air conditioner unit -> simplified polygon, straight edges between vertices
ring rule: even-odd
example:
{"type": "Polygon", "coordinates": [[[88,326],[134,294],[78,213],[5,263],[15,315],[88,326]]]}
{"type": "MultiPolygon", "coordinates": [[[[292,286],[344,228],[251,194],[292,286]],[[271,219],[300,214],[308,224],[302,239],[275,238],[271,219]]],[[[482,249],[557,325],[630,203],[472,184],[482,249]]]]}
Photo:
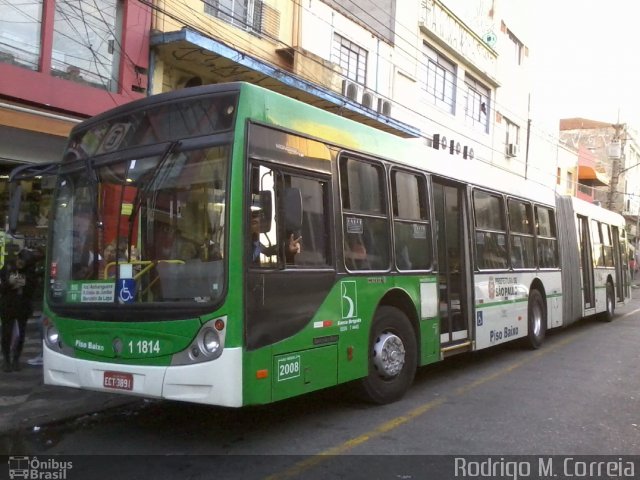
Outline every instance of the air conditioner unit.
{"type": "Polygon", "coordinates": [[[434,134],[432,138],[432,146],[434,149],[443,150],[447,148],[448,141],[447,140],[445,136],[440,134],[434,134]]]}
{"type": "Polygon", "coordinates": [[[342,80],[342,95],[355,102],[360,102],[362,94],[360,85],[348,80],[342,80]]]}
{"type": "Polygon", "coordinates": [[[510,157],[517,157],[518,155],[518,150],[519,148],[517,144],[516,144],[511,143],[507,145],[507,156],[510,157]]]}
{"type": "Polygon", "coordinates": [[[367,108],[372,109],[376,108],[377,104],[377,99],[372,92],[368,91],[365,91],[362,95],[361,103],[363,106],[367,108]]]}
{"type": "Polygon", "coordinates": [[[391,114],[391,105],[392,105],[390,101],[379,98],[378,101],[377,109],[378,113],[379,113],[386,116],[390,116],[391,114]]]}

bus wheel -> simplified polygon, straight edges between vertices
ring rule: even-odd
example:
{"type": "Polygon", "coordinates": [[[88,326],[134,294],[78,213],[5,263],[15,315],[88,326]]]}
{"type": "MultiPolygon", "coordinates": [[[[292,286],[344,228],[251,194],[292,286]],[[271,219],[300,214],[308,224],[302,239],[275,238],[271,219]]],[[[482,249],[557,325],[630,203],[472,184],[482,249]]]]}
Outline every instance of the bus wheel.
{"type": "Polygon", "coordinates": [[[528,304],[528,344],[531,348],[536,349],[542,345],[546,331],[546,318],[544,302],[541,294],[538,290],[534,289],[530,292],[528,304]]]}
{"type": "Polygon", "coordinates": [[[388,306],[383,306],[378,309],[374,318],[370,338],[368,376],[361,380],[362,393],[367,400],[379,404],[386,404],[400,399],[408,389],[413,381],[417,366],[417,345],[414,331],[409,320],[405,314],[397,308],[388,306]]]}
{"type": "Polygon", "coordinates": [[[612,282],[607,282],[606,287],[606,309],[601,315],[601,319],[606,322],[612,322],[615,310],[614,288],[612,282]]]}

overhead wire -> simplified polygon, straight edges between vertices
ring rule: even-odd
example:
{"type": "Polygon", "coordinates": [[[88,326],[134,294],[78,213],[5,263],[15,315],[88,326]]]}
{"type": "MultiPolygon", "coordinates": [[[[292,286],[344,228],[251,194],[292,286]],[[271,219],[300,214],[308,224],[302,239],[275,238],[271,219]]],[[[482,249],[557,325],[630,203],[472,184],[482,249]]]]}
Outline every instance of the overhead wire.
{"type": "MultiPolygon", "coordinates": [[[[99,72],[101,66],[105,72],[110,72],[112,66],[112,62],[97,51],[90,42],[90,34],[88,28],[88,18],[93,18],[95,21],[90,24],[93,31],[101,26],[112,36],[119,47],[120,53],[135,67],[135,62],[129,57],[119,41],[119,35],[112,29],[111,24],[115,24],[117,13],[114,14],[110,21],[106,20],[104,11],[93,1],[95,9],[99,16],[85,12],[82,6],[83,1],[79,1],[77,10],[68,0],[56,1],[56,10],[58,3],[65,3],[70,7],[84,27],[86,38],[86,43],[81,43],[82,35],[72,21],[68,13],[58,10],[62,14],[64,14],[68,24],[75,30],[78,38],[69,38],[88,50],[92,55],[94,64],[96,65],[96,73],[100,78],[105,90],[116,106],[119,104],[109,86],[109,82],[115,82],[118,92],[131,98],[135,98],[129,90],[124,87],[120,80],[119,76],[110,75],[104,76],[99,72]]],[[[104,41],[105,36],[98,33],[97,37],[104,41]]],[[[114,7],[117,9],[118,2],[114,2],[114,7]]],[[[61,32],[60,35],[66,35],[61,32]]]]}
{"type": "MultiPolygon", "coordinates": [[[[442,124],[442,123],[421,113],[414,109],[408,108],[407,110],[435,124],[453,131],[461,136],[470,140],[476,144],[483,146],[489,151],[499,154],[505,153],[495,148],[491,145],[483,142],[474,137],[472,137],[464,132],[454,130],[451,126],[442,124]]],[[[204,20],[200,18],[204,13],[194,9],[192,7],[182,4],[187,11],[183,10],[183,15],[186,15],[186,18],[175,18],[173,19],[190,26],[195,26],[195,25],[186,20],[198,20],[198,23],[204,23],[199,30],[203,33],[207,34],[206,27],[206,19],[204,20]]],[[[314,12],[304,6],[300,0],[293,0],[295,3],[307,12],[312,14],[321,21],[327,22],[314,12]]],[[[166,15],[168,12],[148,1],[143,1],[141,2],[166,15]]],[[[235,18],[233,11],[225,11],[224,7],[221,9],[204,0],[203,3],[205,3],[216,8],[232,18],[235,18]]],[[[88,47],[94,57],[94,61],[97,67],[99,62],[104,67],[104,63],[98,58],[96,53],[89,43],[88,47]]],[[[502,166],[489,159],[476,158],[478,160],[487,163],[495,167],[502,168],[502,166]]],[[[416,59],[418,68],[428,69],[429,65],[424,63],[421,59],[416,59]]],[[[96,9],[102,17],[102,21],[113,34],[113,32],[109,24],[105,19],[100,9],[96,9]]],[[[114,34],[114,38],[118,43],[121,52],[128,56],[119,41],[119,36],[114,34]]],[[[254,27],[246,22],[238,22],[236,18],[235,22],[247,28],[254,27]]],[[[81,9],[81,14],[80,18],[84,20],[85,28],[86,30],[86,13],[81,9]]],[[[495,110],[501,106],[497,100],[497,98],[493,98],[493,103],[495,106],[495,110]]],[[[386,59],[382,57],[376,52],[371,52],[377,57],[377,61],[381,60],[386,61],[386,59]]],[[[552,145],[564,148],[563,146],[550,141],[547,139],[543,139],[552,145]]],[[[492,123],[489,119],[488,122],[495,130],[495,115],[492,123]]],[[[364,11],[359,5],[355,4],[352,0],[347,0],[359,9],[364,11]]],[[[455,95],[455,84],[452,81],[453,93],[452,95],[455,95]]],[[[262,49],[263,52],[268,55],[273,52],[262,49]]],[[[508,118],[513,118],[517,116],[510,112],[508,118]]],[[[241,36],[236,34],[235,37],[239,40],[244,40],[241,36]]],[[[436,78],[443,75],[439,72],[436,72],[436,78]]],[[[451,81],[445,78],[442,78],[443,82],[451,82],[451,81]]],[[[424,51],[418,50],[418,54],[424,55],[424,51]]],[[[68,23],[73,26],[70,19],[66,19],[68,23]]],[[[507,171],[513,171],[511,168],[503,168],[507,171]]],[[[398,37],[406,41],[405,38],[398,34],[398,37]]],[[[524,163],[516,159],[514,163],[524,163]]],[[[405,25],[401,25],[401,27],[408,30],[408,29],[405,25]]],[[[381,22],[375,17],[371,17],[376,21],[381,22]]],[[[287,46],[286,43],[279,41],[283,45],[287,46]]],[[[311,58],[310,61],[318,61],[315,59],[311,58]]],[[[556,179],[556,174],[551,176],[556,179]]],[[[129,58],[127,59],[133,63],[133,61],[129,58]]],[[[97,5],[94,0],[94,4],[97,8],[97,5]]],[[[126,89],[120,88],[123,92],[126,89]]],[[[365,22],[365,26],[370,26],[365,22]]],[[[394,48],[398,48],[397,43],[394,48]]],[[[405,53],[410,54],[410,52],[405,51],[405,53]]],[[[277,40],[272,37],[270,38],[273,40],[277,40]]],[[[260,33],[264,35],[265,31],[260,33]]],[[[424,137],[425,139],[429,139],[429,137],[424,137]]],[[[536,166],[529,165],[533,168],[536,166]]],[[[401,45],[399,49],[403,49],[401,45]]],[[[83,44],[86,48],[88,46],[83,44]]]]}

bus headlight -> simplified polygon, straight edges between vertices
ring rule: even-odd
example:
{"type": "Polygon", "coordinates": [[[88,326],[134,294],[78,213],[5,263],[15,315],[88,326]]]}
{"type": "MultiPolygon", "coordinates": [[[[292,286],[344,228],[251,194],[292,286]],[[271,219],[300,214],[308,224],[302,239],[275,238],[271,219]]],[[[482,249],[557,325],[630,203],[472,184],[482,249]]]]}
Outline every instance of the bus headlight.
{"type": "Polygon", "coordinates": [[[57,329],[54,324],[48,323],[50,324],[46,327],[45,338],[46,343],[50,348],[58,350],[60,349],[59,342],[59,333],[57,329]]]}
{"type": "Polygon", "coordinates": [[[225,315],[217,318],[210,320],[203,324],[189,346],[182,351],[174,354],[171,361],[171,365],[185,365],[204,362],[214,360],[220,357],[223,353],[225,345],[227,318],[225,315]]]}
{"type": "Polygon", "coordinates": [[[203,335],[202,340],[202,344],[205,354],[213,354],[219,350],[220,346],[220,339],[218,334],[215,330],[211,329],[206,329],[203,335]]]}

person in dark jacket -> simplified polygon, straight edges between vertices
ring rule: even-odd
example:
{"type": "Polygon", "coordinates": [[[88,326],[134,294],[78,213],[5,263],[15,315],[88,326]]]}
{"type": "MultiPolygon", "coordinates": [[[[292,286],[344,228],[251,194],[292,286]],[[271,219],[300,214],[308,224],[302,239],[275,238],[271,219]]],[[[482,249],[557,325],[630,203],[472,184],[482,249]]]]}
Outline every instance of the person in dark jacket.
{"type": "Polygon", "coordinates": [[[33,264],[33,257],[30,251],[23,249],[17,255],[14,261],[7,261],[0,271],[0,309],[1,331],[1,345],[4,361],[3,368],[4,372],[16,371],[20,370],[19,359],[25,339],[26,323],[33,312],[32,307],[32,299],[36,286],[37,281],[33,264]],[[13,336],[17,337],[17,341],[12,345],[13,336]],[[15,324],[18,330],[14,332],[15,324]]]}

